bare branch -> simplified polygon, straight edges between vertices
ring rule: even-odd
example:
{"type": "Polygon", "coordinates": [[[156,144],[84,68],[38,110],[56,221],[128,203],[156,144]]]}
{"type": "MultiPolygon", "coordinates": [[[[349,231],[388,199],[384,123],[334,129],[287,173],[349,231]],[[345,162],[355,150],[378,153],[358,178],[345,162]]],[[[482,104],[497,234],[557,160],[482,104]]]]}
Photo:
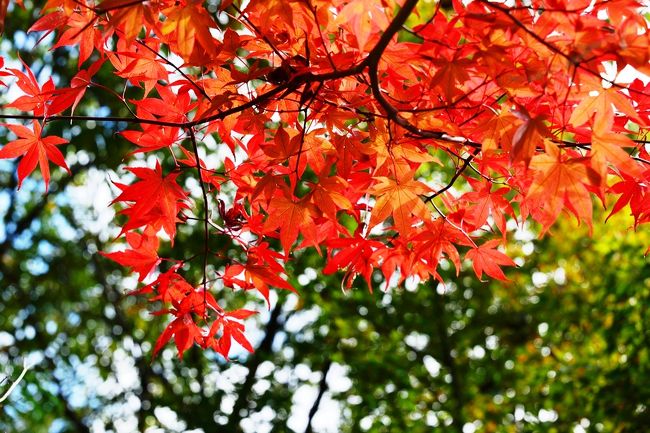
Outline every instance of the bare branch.
{"type": "Polygon", "coordinates": [[[7,390],[0,398],[0,404],[7,399],[22,380],[27,372],[31,369],[34,365],[28,363],[26,358],[23,362],[23,369],[18,377],[11,385],[7,390]]]}

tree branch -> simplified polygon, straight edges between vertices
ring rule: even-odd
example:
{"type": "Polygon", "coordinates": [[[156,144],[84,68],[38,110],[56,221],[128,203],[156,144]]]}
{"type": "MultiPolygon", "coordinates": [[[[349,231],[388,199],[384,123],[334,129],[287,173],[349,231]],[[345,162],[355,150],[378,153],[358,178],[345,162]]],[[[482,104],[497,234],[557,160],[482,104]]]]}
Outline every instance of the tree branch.
{"type": "Polygon", "coordinates": [[[328,358],[323,365],[321,372],[322,376],[319,384],[319,388],[317,396],[309,412],[307,426],[304,433],[313,433],[312,421],[314,417],[317,412],[323,396],[328,388],[326,378],[332,363],[331,359],[328,358]]]}
{"type": "Polygon", "coordinates": [[[441,131],[436,131],[424,130],[412,124],[398,113],[400,112],[383,96],[379,82],[379,77],[378,66],[382,55],[393,37],[401,28],[417,4],[419,0],[407,0],[381,37],[379,41],[369,54],[362,64],[368,67],[368,71],[371,90],[374,97],[380,105],[386,112],[389,119],[393,121],[404,129],[422,138],[426,138],[439,140],[476,147],[480,147],[480,143],[475,143],[465,139],[459,140],[449,136],[445,133],[441,131]]]}
{"type": "Polygon", "coordinates": [[[249,395],[255,382],[256,371],[266,355],[271,353],[273,340],[282,327],[280,319],[280,315],[282,311],[282,304],[278,301],[271,313],[269,320],[266,326],[266,332],[264,338],[258,347],[248,360],[247,364],[248,372],[244,382],[238,391],[238,396],[224,431],[233,433],[242,431],[240,424],[242,417],[240,414],[241,410],[246,408],[248,401],[249,395]]]}
{"type": "Polygon", "coordinates": [[[458,168],[449,182],[446,186],[437,191],[433,194],[426,197],[425,199],[425,203],[431,201],[435,198],[451,188],[460,176],[470,165],[472,160],[475,156],[474,154],[470,154],[470,155],[463,159],[463,164],[458,168]]]}
{"type": "Polygon", "coordinates": [[[23,364],[23,369],[18,377],[12,383],[5,393],[0,397],[0,404],[7,399],[22,380],[27,372],[29,370],[34,366],[27,363],[27,359],[24,359],[23,364]]]}

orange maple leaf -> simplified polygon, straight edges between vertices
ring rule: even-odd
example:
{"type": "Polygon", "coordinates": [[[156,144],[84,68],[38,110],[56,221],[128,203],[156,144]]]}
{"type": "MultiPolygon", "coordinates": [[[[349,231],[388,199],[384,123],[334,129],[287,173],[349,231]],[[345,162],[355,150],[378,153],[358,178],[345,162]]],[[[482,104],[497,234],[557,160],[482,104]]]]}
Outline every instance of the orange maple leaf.
{"type": "Polygon", "coordinates": [[[379,5],[371,4],[359,1],[351,1],[344,6],[338,13],[334,24],[348,26],[352,34],[356,39],[359,49],[364,50],[368,42],[373,36],[373,32],[375,28],[385,28],[388,23],[388,19],[379,5]]]}
{"type": "Polygon", "coordinates": [[[376,201],[373,207],[369,224],[370,229],[392,216],[395,228],[400,234],[405,236],[412,232],[413,216],[417,217],[422,220],[429,220],[430,213],[419,195],[430,193],[430,188],[421,182],[412,179],[412,171],[410,176],[406,175],[399,181],[386,177],[376,177],[377,183],[368,191],[376,197],[376,201]]]}
{"type": "Polygon", "coordinates": [[[594,120],[594,125],[605,124],[611,124],[614,117],[614,112],[613,107],[639,124],[644,125],[643,121],[627,97],[613,87],[601,91],[596,95],[589,95],[583,98],[573,111],[569,121],[573,125],[577,127],[587,123],[593,116],[594,120]]]}
{"type": "Polygon", "coordinates": [[[543,226],[543,231],[547,230],[557,218],[565,206],[581,221],[585,221],[591,228],[592,212],[592,205],[591,196],[585,185],[599,186],[601,181],[600,175],[590,167],[588,157],[568,159],[562,155],[559,148],[552,143],[547,141],[545,154],[537,155],[531,160],[530,168],[536,172],[533,182],[528,191],[526,198],[532,206],[534,216],[543,226]]]}
{"type": "Polygon", "coordinates": [[[320,178],[318,183],[314,185],[310,198],[314,205],[319,209],[327,216],[335,220],[337,211],[341,209],[350,209],[352,205],[349,199],[341,192],[350,187],[348,182],[342,178],[337,176],[320,178]]]}
{"type": "Polygon", "coordinates": [[[141,3],[135,3],[131,0],[104,0],[98,5],[101,11],[109,12],[109,24],[115,28],[122,27],[124,34],[124,38],[128,41],[133,41],[138,35],[142,27],[145,20],[145,12],[150,11],[141,3]]]}
{"type": "Polygon", "coordinates": [[[218,53],[217,42],[210,32],[210,28],[219,28],[202,5],[202,1],[193,0],[189,0],[184,7],[173,6],[163,10],[167,18],[161,28],[162,35],[171,35],[175,40],[178,54],[182,56],[184,60],[188,61],[192,55],[196,46],[200,46],[208,56],[216,56],[218,53]]]}
{"type": "Polygon", "coordinates": [[[482,145],[481,149],[483,153],[500,148],[509,151],[513,141],[513,137],[517,129],[516,124],[517,118],[507,107],[503,107],[494,115],[478,124],[476,129],[471,133],[481,141],[482,145]]]}
{"type": "Polygon", "coordinates": [[[636,145],[634,141],[622,134],[610,132],[613,120],[614,119],[610,118],[599,123],[594,119],[591,150],[592,162],[592,166],[601,176],[605,180],[607,165],[608,162],[622,172],[633,177],[641,177],[644,171],[641,165],[634,161],[628,153],[622,148],[627,147],[634,148],[636,145]]]}
{"type": "Polygon", "coordinates": [[[315,225],[313,219],[315,213],[313,206],[309,203],[303,201],[295,202],[282,194],[272,199],[267,210],[268,217],[264,225],[264,231],[269,232],[279,228],[280,234],[280,240],[285,253],[289,253],[300,232],[308,243],[315,244],[316,234],[315,225]]]}

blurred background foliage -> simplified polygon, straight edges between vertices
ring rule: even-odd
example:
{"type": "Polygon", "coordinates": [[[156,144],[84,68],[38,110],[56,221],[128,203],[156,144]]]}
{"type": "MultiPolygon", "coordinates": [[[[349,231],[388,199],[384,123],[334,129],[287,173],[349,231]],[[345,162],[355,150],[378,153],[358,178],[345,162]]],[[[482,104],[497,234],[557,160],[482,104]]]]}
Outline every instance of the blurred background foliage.
{"type": "MultiPolygon", "coordinates": [[[[65,150],[73,176],[55,170],[49,194],[44,195],[42,182],[31,178],[16,192],[15,161],[0,162],[0,393],[19,375],[24,358],[36,364],[0,408],[0,432],[171,432],[175,431],[280,432],[459,432],[642,432],[650,425],[650,266],[642,253],[650,243],[650,233],[627,230],[634,222],[620,215],[603,225],[606,213],[600,212],[592,235],[566,218],[548,236],[536,240],[536,227],[512,225],[508,245],[520,268],[510,270],[508,283],[480,282],[466,268],[458,274],[443,263],[445,284],[432,283],[369,293],[360,279],[350,293],[341,292],[341,275],[322,276],[323,259],[314,250],[299,252],[292,264],[292,280],[300,294],[273,296],[270,310],[246,324],[257,349],[253,356],[239,350],[228,363],[213,353],[193,349],[179,362],[171,345],[152,362],[152,345],[166,323],[150,314],[146,300],[124,294],[136,281],[96,252],[108,249],[115,232],[108,228],[113,215],[106,205],[115,196],[110,183],[126,175],[119,167],[132,147],[116,134],[123,125],[88,122],[74,124],[50,123],[47,131],[71,139],[65,150]]],[[[76,55],[67,49],[47,50],[47,41],[35,47],[36,39],[23,33],[34,13],[31,2],[25,0],[26,10],[13,10],[0,49],[6,54],[16,49],[42,80],[50,76],[62,83],[76,72],[76,55]]],[[[99,90],[90,88],[78,114],[128,115],[125,107],[99,90]]],[[[252,295],[222,290],[219,294],[233,309],[254,301],[252,295]]],[[[200,242],[200,234],[186,229],[175,248],[192,252],[200,242]]],[[[96,80],[121,93],[123,83],[103,69],[96,80]]],[[[11,138],[0,128],[0,144],[11,138]]]]}

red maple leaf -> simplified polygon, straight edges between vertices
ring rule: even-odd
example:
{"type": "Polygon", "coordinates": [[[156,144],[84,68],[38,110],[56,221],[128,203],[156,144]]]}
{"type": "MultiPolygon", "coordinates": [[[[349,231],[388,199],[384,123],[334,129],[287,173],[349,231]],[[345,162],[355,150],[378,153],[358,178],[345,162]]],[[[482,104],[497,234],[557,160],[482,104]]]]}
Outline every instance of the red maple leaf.
{"type": "Polygon", "coordinates": [[[607,218],[608,219],[629,204],[630,210],[635,220],[635,226],[638,225],[640,217],[644,212],[644,208],[648,207],[647,195],[650,188],[646,187],[647,183],[641,184],[634,179],[628,176],[623,176],[623,180],[611,186],[609,192],[616,194],[621,194],[617,200],[607,218]]]}
{"type": "Polygon", "coordinates": [[[112,202],[134,202],[131,206],[119,212],[129,216],[127,223],[123,226],[121,234],[143,226],[150,226],[156,229],[162,228],[173,241],[176,231],[177,214],[183,209],[189,207],[186,201],[188,197],[186,192],[176,183],[176,179],[180,173],[176,172],[163,177],[161,165],[157,161],[155,170],[144,167],[131,167],[126,169],[142,179],[131,185],[116,184],[123,192],[112,202]]]}
{"type": "Polygon", "coordinates": [[[244,335],[245,328],[243,324],[234,319],[242,320],[257,312],[249,310],[242,309],[229,312],[215,320],[211,326],[208,335],[206,336],[204,346],[212,348],[219,353],[225,358],[228,359],[229,354],[233,339],[245,349],[252,353],[254,350],[251,344],[244,335]],[[220,331],[221,335],[217,336],[220,331]]]}
{"type": "Polygon", "coordinates": [[[467,179],[475,190],[467,193],[462,196],[462,200],[470,203],[467,209],[468,217],[466,220],[470,222],[475,228],[479,228],[486,224],[490,215],[494,218],[494,223],[504,237],[506,232],[506,214],[515,219],[514,211],[508,199],[504,195],[510,190],[507,188],[502,188],[492,191],[492,184],[487,182],[482,182],[472,179],[467,179]]]}
{"type": "Polygon", "coordinates": [[[351,288],[356,276],[361,275],[366,281],[371,292],[372,274],[374,268],[378,266],[378,262],[375,252],[384,246],[381,242],[361,237],[360,235],[353,238],[344,238],[331,240],[326,243],[330,250],[330,255],[323,271],[325,275],[331,274],[341,269],[346,269],[345,276],[342,281],[342,285],[347,289],[351,288]]]}
{"type": "Polygon", "coordinates": [[[49,167],[49,161],[63,168],[70,174],[70,171],[61,152],[56,146],[61,144],[68,143],[68,141],[58,136],[52,136],[42,137],[42,129],[39,122],[33,121],[33,131],[21,125],[3,124],[19,137],[19,138],[6,144],[0,151],[0,159],[14,158],[23,156],[17,167],[18,181],[18,189],[21,186],[23,179],[33,171],[38,163],[42,174],[47,192],[49,185],[50,174],[49,167]]]}
{"type": "Polygon", "coordinates": [[[479,280],[484,273],[493,278],[501,280],[508,280],[499,266],[517,266],[510,258],[500,251],[496,250],[496,246],[501,242],[496,239],[487,242],[477,247],[470,249],[466,254],[466,258],[472,261],[473,268],[479,280]]]}
{"type": "Polygon", "coordinates": [[[144,234],[133,232],[126,233],[126,240],[131,249],[110,253],[99,252],[104,256],[124,266],[129,267],[139,274],[139,281],[144,280],[155,267],[160,263],[160,259],[157,253],[159,245],[159,239],[153,230],[146,230],[144,234]]]}
{"type": "Polygon", "coordinates": [[[172,321],[165,329],[156,342],[153,352],[153,358],[166,344],[173,336],[180,360],[185,352],[190,348],[194,342],[202,345],[204,340],[201,330],[193,320],[191,314],[183,314],[172,321]]]}
{"type": "Polygon", "coordinates": [[[71,80],[70,87],[57,89],[53,93],[53,97],[50,105],[48,111],[50,115],[62,112],[70,106],[73,114],[76,107],[83,97],[87,88],[91,83],[91,78],[97,73],[104,61],[103,59],[96,61],[87,69],[80,70],[71,80]]]}
{"type": "Polygon", "coordinates": [[[270,267],[263,264],[249,263],[243,264],[234,264],[227,267],[223,277],[224,285],[232,287],[237,286],[245,290],[256,289],[261,293],[269,306],[270,306],[269,296],[270,292],[269,286],[296,292],[292,285],[282,278],[276,273],[274,273],[270,267]]]}
{"type": "Polygon", "coordinates": [[[458,228],[453,226],[443,218],[438,218],[433,221],[426,221],[424,226],[425,230],[421,232],[412,239],[416,257],[428,264],[428,267],[436,278],[441,279],[435,270],[444,255],[453,263],[458,273],[460,269],[460,257],[455,244],[466,245],[470,244],[467,238],[458,228]]]}
{"type": "MultiPolygon", "coordinates": [[[[92,24],[98,19],[91,8],[79,8],[67,16],[66,29],[61,34],[54,48],[66,46],[74,46],[78,45],[79,51],[78,64],[80,65],[89,58],[92,53],[95,46],[101,46],[99,30],[92,24]]],[[[57,19],[56,26],[61,30],[60,22],[57,19]]],[[[37,30],[44,30],[42,27],[37,30]]]]}
{"type": "Polygon", "coordinates": [[[55,86],[51,77],[43,84],[42,89],[39,85],[36,78],[30,68],[21,60],[26,72],[24,73],[17,69],[7,68],[11,73],[18,78],[16,85],[26,94],[19,97],[11,103],[6,105],[7,108],[15,108],[22,111],[33,111],[36,116],[47,114],[47,111],[50,95],[54,91],[55,86]]]}
{"type": "Polygon", "coordinates": [[[516,112],[525,120],[514,133],[511,149],[511,162],[523,161],[527,167],[535,152],[536,148],[542,145],[544,137],[548,132],[543,116],[530,117],[528,113],[523,110],[516,112]]]}

